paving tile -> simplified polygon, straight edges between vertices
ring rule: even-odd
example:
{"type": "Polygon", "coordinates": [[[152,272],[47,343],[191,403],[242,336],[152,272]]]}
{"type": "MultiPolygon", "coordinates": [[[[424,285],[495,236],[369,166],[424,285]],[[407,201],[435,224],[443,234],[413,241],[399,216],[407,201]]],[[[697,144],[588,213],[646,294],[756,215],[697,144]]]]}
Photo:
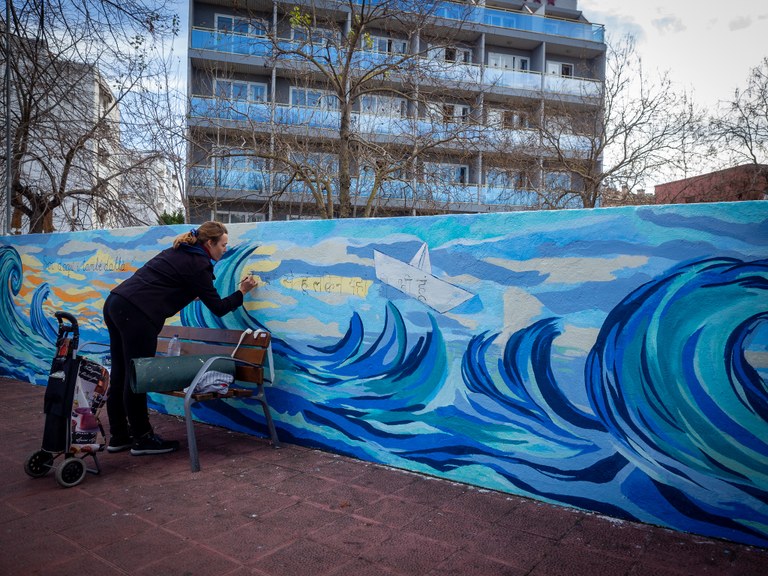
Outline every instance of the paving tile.
{"type": "Polygon", "coordinates": [[[327,461],[319,461],[316,465],[312,473],[316,476],[333,479],[346,483],[353,483],[355,478],[362,474],[370,464],[356,460],[339,456],[335,456],[327,461]]]}
{"type": "Polygon", "coordinates": [[[548,576],[605,575],[618,576],[629,575],[635,563],[635,559],[617,557],[606,554],[599,550],[591,551],[585,551],[583,547],[576,545],[566,545],[560,544],[555,549],[551,549],[545,557],[529,572],[530,576],[548,576]]]}
{"type": "Polygon", "coordinates": [[[342,551],[351,556],[358,556],[365,550],[378,547],[396,533],[395,529],[376,522],[351,516],[342,516],[337,520],[314,531],[309,537],[318,542],[342,551]]]}
{"type": "Polygon", "coordinates": [[[404,530],[460,547],[464,547],[483,533],[493,528],[493,524],[476,516],[466,515],[450,512],[440,509],[419,517],[405,526],[404,530]]]}
{"type": "Polygon", "coordinates": [[[296,476],[300,473],[295,470],[273,463],[259,463],[245,468],[241,468],[236,466],[223,473],[231,478],[245,481],[257,486],[266,487],[274,487],[278,486],[289,479],[296,476]]]}
{"type": "Polygon", "coordinates": [[[554,554],[558,547],[555,540],[527,532],[510,530],[495,524],[492,529],[480,534],[478,538],[466,545],[467,551],[478,555],[486,556],[502,563],[525,570],[532,570],[547,554],[554,554]]]}
{"type": "Polygon", "coordinates": [[[597,515],[587,514],[559,541],[563,544],[581,546],[586,550],[599,550],[615,556],[622,556],[635,559],[644,553],[646,545],[650,539],[651,530],[648,526],[635,523],[611,519],[597,515]]]}
{"type": "Polygon", "coordinates": [[[447,560],[457,551],[456,547],[432,539],[401,531],[394,534],[387,540],[375,547],[364,550],[360,556],[368,560],[389,568],[398,573],[413,575],[422,575],[427,573],[437,565],[447,560]]]}
{"type": "Polygon", "coordinates": [[[297,540],[286,546],[258,560],[258,569],[274,576],[324,576],[342,564],[349,562],[351,558],[338,550],[311,540],[297,540]]]}
{"type": "Polygon", "coordinates": [[[514,566],[507,565],[492,559],[485,556],[474,554],[464,550],[461,550],[428,572],[426,576],[524,576],[528,574],[528,570],[514,566]]]}
{"type": "Polygon", "coordinates": [[[378,491],[385,494],[391,494],[402,488],[420,480],[422,476],[396,469],[379,465],[370,465],[365,467],[362,473],[350,480],[351,483],[368,489],[378,491]]]}
{"type": "Polygon", "coordinates": [[[307,499],[314,495],[330,490],[338,485],[338,481],[317,476],[311,473],[298,473],[272,486],[273,489],[283,494],[290,494],[298,497],[302,499],[307,499]]]}
{"type": "Polygon", "coordinates": [[[163,526],[165,530],[185,538],[204,542],[209,538],[218,534],[224,534],[253,522],[252,518],[242,516],[239,506],[230,507],[217,504],[212,506],[189,510],[186,515],[163,526]]]}
{"type": "Polygon", "coordinates": [[[80,541],[82,534],[89,535],[96,535],[95,539],[89,540],[84,545],[88,549],[131,538],[152,528],[152,524],[133,514],[123,511],[112,511],[106,510],[100,513],[95,513],[85,516],[83,522],[79,523],[78,527],[69,527],[62,523],[57,527],[50,527],[57,533],[76,541],[80,541]]]}
{"type": "Polygon", "coordinates": [[[21,518],[8,522],[3,522],[0,527],[0,574],[7,575],[22,575],[49,572],[49,567],[73,555],[78,556],[85,551],[78,548],[68,539],[47,530],[44,525],[30,518],[21,518]]]}
{"type": "Polygon", "coordinates": [[[0,527],[4,523],[27,516],[28,514],[17,509],[13,504],[12,498],[9,502],[0,502],[0,527]]]}
{"type": "Polygon", "coordinates": [[[56,482],[52,474],[43,477],[34,479],[27,477],[27,483],[19,488],[13,500],[14,507],[26,513],[35,513],[48,511],[53,512],[60,507],[70,505],[76,502],[87,500],[91,497],[78,486],[64,490],[56,482]]]}
{"type": "Polygon", "coordinates": [[[231,572],[240,567],[240,563],[231,559],[208,547],[196,545],[183,547],[175,553],[163,556],[152,563],[140,569],[130,571],[137,576],[159,576],[219,576],[231,572]]]}
{"type": "Polygon", "coordinates": [[[526,500],[497,521],[498,525],[511,530],[521,530],[549,538],[559,539],[574,527],[581,519],[585,513],[565,507],[550,505],[532,500],[526,500]]]}
{"type": "Polygon", "coordinates": [[[337,567],[329,572],[326,576],[398,576],[403,573],[393,571],[383,566],[361,558],[354,558],[347,563],[337,567]]]}
{"type": "Polygon", "coordinates": [[[331,509],[349,513],[358,510],[375,502],[381,498],[381,493],[350,484],[334,482],[328,489],[309,494],[308,500],[331,509]]]}
{"type": "Polygon", "coordinates": [[[291,446],[274,450],[269,454],[259,454],[259,461],[276,463],[299,472],[317,473],[322,467],[335,459],[333,455],[322,451],[311,449],[297,449],[297,447],[291,446]]]}
{"type": "Polygon", "coordinates": [[[657,528],[652,532],[640,561],[645,564],[656,565],[665,565],[681,574],[745,574],[756,571],[762,574],[768,573],[768,551],[753,548],[725,541],[705,539],[697,535],[687,534],[657,528]]]}
{"type": "Polygon", "coordinates": [[[412,522],[417,518],[432,513],[434,508],[421,504],[416,503],[402,498],[391,496],[386,496],[359,509],[355,510],[356,515],[380,522],[392,527],[400,528],[412,522]]]}
{"type": "Polygon", "coordinates": [[[88,530],[93,523],[102,524],[103,518],[114,521],[121,509],[101,499],[85,498],[80,498],[69,503],[66,498],[71,490],[64,491],[60,489],[60,496],[62,500],[62,505],[51,509],[33,513],[37,516],[43,516],[48,529],[54,532],[63,533],[88,530]]]}
{"type": "MultiPolygon", "coordinates": [[[[92,554],[83,552],[73,552],[63,557],[61,561],[46,567],[39,571],[26,571],[18,572],[18,574],[40,574],[60,576],[125,576],[126,572],[122,569],[108,561],[102,558],[96,557],[92,554]]],[[[12,573],[3,573],[11,576],[12,573]]]]}
{"type": "Polygon", "coordinates": [[[421,477],[416,481],[408,484],[402,488],[394,492],[395,496],[418,503],[428,505],[434,507],[440,507],[464,493],[468,489],[464,485],[436,479],[429,477],[421,477]]]}
{"type": "Polygon", "coordinates": [[[246,565],[252,564],[262,557],[289,544],[298,538],[294,532],[277,529],[266,522],[257,520],[251,523],[225,533],[213,534],[206,538],[206,544],[210,547],[227,556],[233,558],[246,565]]]}
{"type": "Polygon", "coordinates": [[[341,516],[339,512],[328,510],[308,502],[300,501],[291,506],[268,514],[260,518],[261,522],[265,525],[268,525],[275,529],[293,533],[309,533],[325,525],[335,521],[341,516]]]}
{"type": "Polygon", "coordinates": [[[238,510],[242,516],[249,518],[257,518],[274,513],[294,505],[301,500],[299,496],[289,491],[285,493],[276,487],[255,487],[249,484],[238,484],[227,490],[221,494],[221,503],[229,508],[238,510]]]}
{"type": "Polygon", "coordinates": [[[149,565],[186,548],[188,544],[185,539],[160,528],[153,528],[128,538],[116,541],[95,549],[94,552],[100,557],[106,559],[123,570],[134,573],[149,565]]]}
{"type": "Polygon", "coordinates": [[[517,508],[523,500],[519,498],[496,492],[467,487],[467,490],[456,497],[448,501],[442,506],[442,510],[478,517],[490,521],[497,521],[517,508]]]}

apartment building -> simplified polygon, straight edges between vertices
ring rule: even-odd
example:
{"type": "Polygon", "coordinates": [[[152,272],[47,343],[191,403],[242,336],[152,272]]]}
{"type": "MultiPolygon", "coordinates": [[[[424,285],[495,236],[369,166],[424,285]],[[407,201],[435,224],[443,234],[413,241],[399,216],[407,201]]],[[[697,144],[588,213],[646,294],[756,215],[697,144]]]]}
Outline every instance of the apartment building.
{"type": "Polygon", "coordinates": [[[193,221],[215,218],[228,222],[336,216],[410,215],[578,206],[579,178],[563,168],[562,157],[593,163],[601,160],[590,156],[595,117],[601,113],[606,48],[603,25],[589,23],[574,0],[488,0],[480,3],[403,0],[291,0],[191,0],[188,72],[190,157],[187,189],[193,221]]]}

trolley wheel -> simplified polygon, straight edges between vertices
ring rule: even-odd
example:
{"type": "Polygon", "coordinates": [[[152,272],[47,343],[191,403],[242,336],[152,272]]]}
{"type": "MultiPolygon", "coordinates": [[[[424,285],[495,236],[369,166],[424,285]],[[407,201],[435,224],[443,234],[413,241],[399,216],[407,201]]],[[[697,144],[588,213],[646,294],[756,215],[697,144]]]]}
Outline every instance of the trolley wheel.
{"type": "Polygon", "coordinates": [[[39,450],[32,454],[26,461],[24,467],[25,472],[31,477],[38,478],[45,476],[51,470],[54,457],[51,453],[44,450],[39,450]]]}
{"type": "Polygon", "coordinates": [[[65,459],[63,463],[56,469],[56,480],[62,487],[67,488],[75,486],[83,480],[87,471],[86,466],[83,460],[75,457],[65,459]]]}

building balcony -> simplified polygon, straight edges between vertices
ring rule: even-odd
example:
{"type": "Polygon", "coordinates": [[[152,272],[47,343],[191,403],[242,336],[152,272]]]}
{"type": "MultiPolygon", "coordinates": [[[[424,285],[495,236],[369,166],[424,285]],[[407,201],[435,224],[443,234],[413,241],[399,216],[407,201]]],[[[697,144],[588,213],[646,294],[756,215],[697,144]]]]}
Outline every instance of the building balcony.
{"type": "MultiPolygon", "coordinates": [[[[420,205],[441,208],[446,206],[461,207],[469,211],[484,211],[515,208],[521,209],[539,206],[539,198],[536,191],[488,185],[466,184],[451,182],[418,182],[399,180],[388,180],[382,183],[378,196],[383,201],[393,203],[401,202],[411,204],[416,198],[420,205]]],[[[284,200],[297,201],[301,199],[310,200],[307,184],[297,181],[289,183],[289,177],[284,173],[264,170],[230,169],[226,170],[204,166],[190,167],[189,175],[190,195],[231,199],[247,197],[267,199],[271,193],[281,191],[284,200]]],[[[372,188],[372,180],[368,177],[353,177],[351,185],[353,204],[364,205],[372,188]]],[[[338,196],[338,190],[334,189],[333,194],[338,196]]]]}
{"type": "MultiPolygon", "coordinates": [[[[266,102],[224,101],[208,97],[196,96],[191,99],[190,125],[212,126],[218,123],[226,123],[229,127],[259,133],[266,133],[272,130],[330,138],[338,137],[341,113],[338,109],[328,109],[277,104],[273,105],[266,102]]],[[[354,112],[351,119],[352,126],[358,133],[388,141],[400,139],[432,138],[460,143],[468,140],[486,150],[513,149],[526,149],[529,153],[546,152],[547,147],[535,129],[515,129],[496,126],[486,126],[470,122],[446,122],[441,119],[404,117],[397,115],[373,114],[354,112]]],[[[562,134],[558,139],[557,148],[574,156],[587,156],[592,146],[592,140],[586,135],[562,134]]]]}
{"type": "MultiPolygon", "coordinates": [[[[450,2],[437,2],[428,6],[435,6],[433,13],[435,17],[466,23],[478,24],[506,30],[513,30],[604,43],[604,26],[599,24],[577,22],[545,16],[529,14],[497,8],[450,2]]],[[[361,4],[364,0],[355,0],[356,4],[361,4]]],[[[364,1],[370,4],[370,0],[364,1]]]]}
{"type": "MultiPolygon", "coordinates": [[[[427,76],[476,88],[491,89],[510,89],[528,93],[532,96],[547,95],[580,97],[587,100],[598,100],[601,94],[602,85],[601,81],[587,78],[567,77],[533,71],[508,70],[473,64],[440,61],[426,58],[413,59],[427,76]]],[[[268,37],[217,31],[197,27],[192,30],[191,47],[195,49],[266,59],[272,58],[274,54],[272,42],[268,37]]],[[[398,62],[402,56],[368,51],[360,51],[355,54],[354,64],[360,69],[369,70],[373,67],[398,62]]],[[[288,40],[278,40],[280,50],[300,50],[306,54],[318,53],[324,58],[338,59],[339,55],[333,47],[304,45],[288,40]]],[[[279,59],[287,66],[301,62],[302,57],[296,54],[282,54],[279,59]]]]}

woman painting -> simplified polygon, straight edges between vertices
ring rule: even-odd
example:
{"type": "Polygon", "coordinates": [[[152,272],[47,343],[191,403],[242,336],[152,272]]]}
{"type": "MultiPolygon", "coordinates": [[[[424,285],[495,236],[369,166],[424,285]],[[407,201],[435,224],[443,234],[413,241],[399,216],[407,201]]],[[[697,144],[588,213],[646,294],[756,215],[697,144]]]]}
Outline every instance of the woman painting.
{"type": "Polygon", "coordinates": [[[178,449],[179,441],[165,441],[153,431],[149,421],[146,393],[133,393],[128,383],[128,370],[132,359],[155,356],[157,337],[166,320],[197,298],[217,316],[222,316],[241,306],[245,295],[256,287],[256,280],[249,275],[241,281],[238,290],[222,299],[214,286],[213,262],[221,259],[227,249],[228,235],[226,227],[219,222],[209,221],[175,238],[172,247],[164,250],[147,262],[129,278],[113,289],[106,300],[103,309],[104,319],[109,333],[112,364],[110,389],[107,401],[107,409],[110,425],[109,452],[118,452],[130,449],[132,455],[143,455],[167,453],[178,449]]]}

